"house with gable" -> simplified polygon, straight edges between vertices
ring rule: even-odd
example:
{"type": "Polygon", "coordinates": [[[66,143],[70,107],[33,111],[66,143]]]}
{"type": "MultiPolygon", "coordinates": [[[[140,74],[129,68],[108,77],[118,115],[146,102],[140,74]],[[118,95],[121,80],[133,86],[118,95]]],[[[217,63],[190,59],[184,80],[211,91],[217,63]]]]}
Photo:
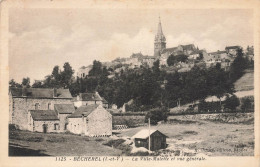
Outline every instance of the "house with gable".
{"type": "Polygon", "coordinates": [[[228,54],[234,56],[236,56],[238,50],[241,49],[241,46],[227,46],[225,49],[227,53],[228,54]]]}
{"type": "Polygon", "coordinates": [[[81,106],[75,110],[76,111],[68,117],[68,129],[71,133],[78,134],[82,134],[84,135],[93,137],[94,136],[108,136],[112,135],[112,116],[109,111],[106,110],[102,105],[103,104],[96,105],[98,104],[91,104],[93,105],[81,106]]]}
{"type": "MultiPolygon", "coordinates": [[[[24,130],[33,130],[33,126],[36,126],[34,121],[42,121],[43,125],[45,121],[55,121],[50,123],[49,128],[54,126],[56,120],[59,121],[58,115],[55,116],[54,108],[55,104],[72,104],[72,98],[71,94],[68,89],[58,89],[36,88],[9,88],[9,123],[16,125],[19,129],[24,130]]],[[[44,131],[44,126],[38,127],[41,128],[41,131],[44,131]]]]}
{"type": "Polygon", "coordinates": [[[76,99],[76,101],[74,101],[74,106],[78,108],[78,107],[83,106],[94,104],[102,104],[102,98],[99,94],[98,92],[94,92],[92,93],[79,93],[79,94],[76,99]]]}

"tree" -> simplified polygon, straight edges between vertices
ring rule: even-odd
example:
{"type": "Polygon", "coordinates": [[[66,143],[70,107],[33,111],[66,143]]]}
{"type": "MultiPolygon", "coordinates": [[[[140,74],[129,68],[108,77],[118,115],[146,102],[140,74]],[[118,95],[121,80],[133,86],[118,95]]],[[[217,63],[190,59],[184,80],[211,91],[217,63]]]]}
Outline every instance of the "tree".
{"type": "Polygon", "coordinates": [[[248,98],[244,98],[243,100],[242,98],[242,103],[241,108],[244,112],[247,111],[247,110],[252,108],[252,104],[250,99],[248,98]]]}
{"type": "Polygon", "coordinates": [[[61,84],[63,88],[69,88],[70,84],[71,85],[73,77],[74,71],[68,62],[66,62],[63,67],[64,70],[61,72],[61,84]]]}
{"type": "Polygon", "coordinates": [[[145,122],[148,122],[149,117],[150,118],[150,122],[152,125],[156,125],[159,121],[167,121],[167,119],[169,111],[167,108],[163,107],[164,108],[154,109],[152,110],[147,113],[145,117],[145,122]]]}
{"type": "Polygon", "coordinates": [[[180,54],[175,57],[176,62],[186,62],[188,60],[188,56],[183,54],[180,54]]]}
{"type": "Polygon", "coordinates": [[[12,78],[9,82],[9,87],[20,88],[22,87],[22,85],[18,83],[13,79],[12,78]]]}
{"type": "Polygon", "coordinates": [[[23,78],[22,82],[22,86],[24,86],[28,88],[30,87],[30,78],[28,76],[27,78],[23,78]]]}
{"type": "Polygon", "coordinates": [[[225,108],[232,110],[235,110],[240,104],[240,102],[238,98],[234,95],[233,95],[230,97],[228,96],[225,101],[225,108]]]}
{"type": "Polygon", "coordinates": [[[173,66],[175,63],[175,56],[174,55],[170,55],[167,60],[168,67],[169,66],[173,66]]]}
{"type": "Polygon", "coordinates": [[[98,76],[102,75],[102,63],[98,61],[94,60],[93,62],[93,66],[91,70],[89,72],[89,76],[98,76]]]}
{"type": "Polygon", "coordinates": [[[230,78],[232,82],[236,81],[238,79],[243,75],[243,71],[247,68],[249,63],[247,59],[243,57],[243,51],[242,49],[238,49],[237,54],[237,56],[231,65],[230,72],[230,78]]]}

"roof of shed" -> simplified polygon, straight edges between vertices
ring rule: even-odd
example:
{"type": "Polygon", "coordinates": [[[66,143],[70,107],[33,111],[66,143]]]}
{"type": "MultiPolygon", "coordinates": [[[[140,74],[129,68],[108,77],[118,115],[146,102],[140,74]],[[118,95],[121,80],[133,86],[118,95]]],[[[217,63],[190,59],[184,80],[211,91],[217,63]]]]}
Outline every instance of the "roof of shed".
{"type": "Polygon", "coordinates": [[[57,89],[57,95],[58,96],[54,97],[54,89],[44,88],[10,88],[10,91],[13,97],[24,97],[41,98],[72,98],[71,94],[69,90],[70,89],[57,89]]]}
{"type": "Polygon", "coordinates": [[[54,107],[55,111],[56,111],[61,114],[68,114],[76,112],[75,111],[74,105],[72,104],[54,104],[54,107]]]}
{"type": "MultiPolygon", "coordinates": [[[[143,129],[137,133],[133,136],[132,137],[132,138],[147,139],[149,136],[149,129],[143,129]]],[[[167,136],[162,133],[159,131],[155,129],[150,129],[150,135],[151,135],[157,131],[161,134],[167,137],[167,136]]]]}
{"type": "Polygon", "coordinates": [[[38,121],[42,120],[42,121],[46,120],[44,121],[51,120],[59,120],[56,113],[54,112],[56,111],[50,110],[30,110],[31,115],[33,119],[33,120],[38,121]]]}

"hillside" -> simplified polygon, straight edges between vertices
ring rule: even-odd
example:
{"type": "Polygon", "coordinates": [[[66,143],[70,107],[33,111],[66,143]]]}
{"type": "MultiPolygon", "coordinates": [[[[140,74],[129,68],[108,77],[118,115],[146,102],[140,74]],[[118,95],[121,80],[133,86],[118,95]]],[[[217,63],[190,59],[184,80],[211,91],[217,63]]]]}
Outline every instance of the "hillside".
{"type": "Polygon", "coordinates": [[[239,79],[234,83],[235,90],[238,91],[244,91],[253,90],[254,88],[254,70],[252,69],[247,69],[249,70],[245,70],[245,74],[239,79]]]}

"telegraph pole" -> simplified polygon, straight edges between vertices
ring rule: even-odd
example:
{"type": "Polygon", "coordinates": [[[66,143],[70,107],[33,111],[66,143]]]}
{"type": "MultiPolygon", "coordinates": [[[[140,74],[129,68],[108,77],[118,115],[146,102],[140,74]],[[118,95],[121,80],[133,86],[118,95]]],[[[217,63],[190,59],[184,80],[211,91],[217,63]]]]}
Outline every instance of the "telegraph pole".
{"type": "Polygon", "coordinates": [[[150,118],[148,118],[148,123],[149,129],[148,127],[149,131],[149,137],[148,148],[150,152],[150,144],[151,146],[150,141],[151,143],[150,134],[150,118]]]}

